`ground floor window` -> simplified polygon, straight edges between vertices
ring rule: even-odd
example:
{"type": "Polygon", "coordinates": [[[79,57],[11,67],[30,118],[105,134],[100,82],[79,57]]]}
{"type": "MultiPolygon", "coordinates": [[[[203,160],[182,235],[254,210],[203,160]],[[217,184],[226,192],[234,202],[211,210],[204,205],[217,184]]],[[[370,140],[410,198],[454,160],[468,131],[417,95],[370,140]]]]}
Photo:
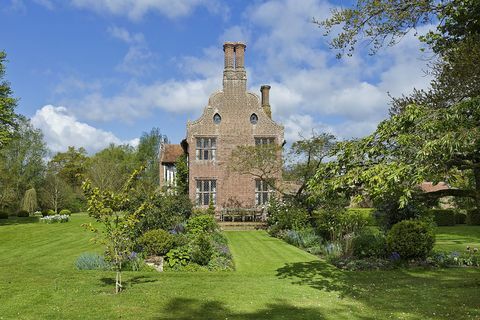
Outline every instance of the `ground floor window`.
{"type": "Polygon", "coordinates": [[[216,205],[216,180],[197,180],[196,183],[196,204],[199,205],[209,205],[211,201],[213,205],[216,205]]]}
{"type": "Polygon", "coordinates": [[[255,179],[255,199],[256,205],[262,205],[267,204],[270,198],[270,195],[272,190],[264,180],[257,179],[256,181],[255,179]]]}

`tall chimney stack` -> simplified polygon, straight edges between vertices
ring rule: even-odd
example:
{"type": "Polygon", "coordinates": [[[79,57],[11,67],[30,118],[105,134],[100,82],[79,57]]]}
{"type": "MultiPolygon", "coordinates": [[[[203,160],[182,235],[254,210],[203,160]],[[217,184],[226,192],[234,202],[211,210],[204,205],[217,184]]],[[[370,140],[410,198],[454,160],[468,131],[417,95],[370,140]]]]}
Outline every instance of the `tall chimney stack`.
{"type": "Polygon", "coordinates": [[[244,43],[238,42],[235,45],[235,68],[238,69],[243,69],[244,67],[244,57],[246,45],[244,43]]]}
{"type": "Polygon", "coordinates": [[[269,91],[271,87],[268,85],[262,85],[260,90],[261,92],[261,105],[264,111],[268,116],[270,118],[272,118],[271,108],[269,102],[269,91]]]}
{"type": "Polygon", "coordinates": [[[235,43],[233,42],[225,42],[223,46],[223,47],[225,54],[225,69],[233,69],[234,67],[234,53],[235,43]]]}
{"type": "Polygon", "coordinates": [[[225,42],[223,46],[225,54],[225,66],[223,74],[223,91],[229,94],[240,94],[246,92],[246,85],[247,81],[246,72],[244,66],[244,56],[246,45],[240,42],[225,42]]]}

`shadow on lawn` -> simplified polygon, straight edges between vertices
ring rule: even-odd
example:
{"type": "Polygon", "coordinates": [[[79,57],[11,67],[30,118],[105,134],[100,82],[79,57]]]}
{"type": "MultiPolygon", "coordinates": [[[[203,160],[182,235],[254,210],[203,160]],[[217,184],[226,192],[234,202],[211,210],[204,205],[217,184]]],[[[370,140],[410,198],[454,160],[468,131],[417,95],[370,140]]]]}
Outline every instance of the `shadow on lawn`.
{"type": "Polygon", "coordinates": [[[371,309],[388,314],[398,313],[409,314],[422,319],[451,319],[454,315],[458,318],[480,319],[480,312],[478,308],[480,304],[480,298],[477,293],[480,288],[480,272],[476,269],[401,269],[386,271],[359,271],[351,272],[340,270],[324,261],[312,261],[308,262],[288,263],[277,270],[277,277],[281,279],[289,279],[295,285],[306,285],[312,288],[328,292],[338,292],[338,297],[352,299],[360,302],[371,309]],[[439,304],[439,296],[443,302],[439,304]]]}
{"type": "Polygon", "coordinates": [[[201,301],[193,299],[181,298],[170,299],[170,301],[161,313],[166,315],[153,318],[156,319],[177,319],[181,320],[194,319],[209,319],[213,320],[220,319],[244,319],[248,320],[267,319],[325,319],[325,317],[319,309],[311,308],[298,307],[291,305],[286,301],[279,301],[275,303],[268,304],[265,308],[252,312],[234,312],[227,307],[224,303],[217,301],[201,301]]]}
{"type": "Polygon", "coordinates": [[[359,288],[350,285],[346,280],[345,273],[324,261],[318,260],[313,260],[315,261],[292,263],[288,263],[277,270],[277,277],[283,279],[291,279],[293,284],[303,285],[307,285],[315,289],[331,292],[333,291],[338,292],[341,298],[358,294],[359,288]]]}
{"type": "Polygon", "coordinates": [[[18,217],[12,216],[7,219],[0,219],[0,226],[7,225],[15,225],[22,224],[35,223],[39,222],[39,217],[18,217]]]}

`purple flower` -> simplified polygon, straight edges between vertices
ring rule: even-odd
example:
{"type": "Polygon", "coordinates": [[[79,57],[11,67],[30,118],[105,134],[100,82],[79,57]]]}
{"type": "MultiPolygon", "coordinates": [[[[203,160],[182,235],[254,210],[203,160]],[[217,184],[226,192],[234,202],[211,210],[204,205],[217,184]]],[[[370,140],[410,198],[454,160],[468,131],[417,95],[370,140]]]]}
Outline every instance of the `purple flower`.
{"type": "Polygon", "coordinates": [[[129,256],[129,259],[132,260],[136,259],[137,257],[137,253],[134,251],[132,251],[129,256]]]}
{"type": "Polygon", "coordinates": [[[392,252],[391,257],[390,255],[390,260],[395,261],[401,260],[400,259],[400,254],[396,252],[392,252]]]}

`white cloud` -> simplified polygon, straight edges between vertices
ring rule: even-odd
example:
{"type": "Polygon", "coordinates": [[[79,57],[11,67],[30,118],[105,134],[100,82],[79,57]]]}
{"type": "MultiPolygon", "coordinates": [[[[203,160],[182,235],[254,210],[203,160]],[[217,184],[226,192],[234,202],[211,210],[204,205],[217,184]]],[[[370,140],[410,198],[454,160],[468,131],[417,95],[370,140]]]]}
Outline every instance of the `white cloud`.
{"type": "Polygon", "coordinates": [[[133,82],[126,86],[122,92],[114,96],[105,96],[100,92],[94,92],[87,95],[82,99],[65,101],[63,102],[73,110],[77,110],[78,116],[92,120],[107,121],[118,119],[128,122],[149,115],[152,110],[158,109],[176,113],[181,113],[193,111],[201,112],[203,106],[207,105],[209,95],[218,87],[221,82],[221,77],[213,78],[184,81],[171,80],[164,82],[157,82],[147,85],[140,84],[133,82]]]}
{"type": "Polygon", "coordinates": [[[54,152],[65,151],[69,146],[84,147],[90,153],[97,152],[112,143],[117,144],[130,144],[134,146],[138,145],[139,140],[138,138],[127,141],[123,141],[110,132],[105,131],[91,126],[85,123],[79,121],[72,115],[68,111],[65,107],[57,107],[50,105],[46,105],[37,111],[31,120],[33,125],[42,131],[46,140],[48,147],[54,152]]]}
{"type": "Polygon", "coordinates": [[[116,70],[138,77],[149,73],[156,69],[156,66],[154,62],[155,56],[149,48],[144,36],[143,33],[132,33],[125,29],[115,26],[111,26],[107,30],[112,37],[120,40],[130,46],[121,63],[117,65],[116,70]]]}
{"type": "Polygon", "coordinates": [[[205,7],[211,12],[215,13],[222,12],[224,13],[229,11],[218,0],[177,0],[173,1],[169,0],[71,0],[72,5],[80,8],[94,11],[101,14],[106,13],[119,16],[126,16],[132,20],[139,20],[149,12],[154,12],[165,16],[172,19],[187,16],[193,12],[198,7],[205,7]]]}

